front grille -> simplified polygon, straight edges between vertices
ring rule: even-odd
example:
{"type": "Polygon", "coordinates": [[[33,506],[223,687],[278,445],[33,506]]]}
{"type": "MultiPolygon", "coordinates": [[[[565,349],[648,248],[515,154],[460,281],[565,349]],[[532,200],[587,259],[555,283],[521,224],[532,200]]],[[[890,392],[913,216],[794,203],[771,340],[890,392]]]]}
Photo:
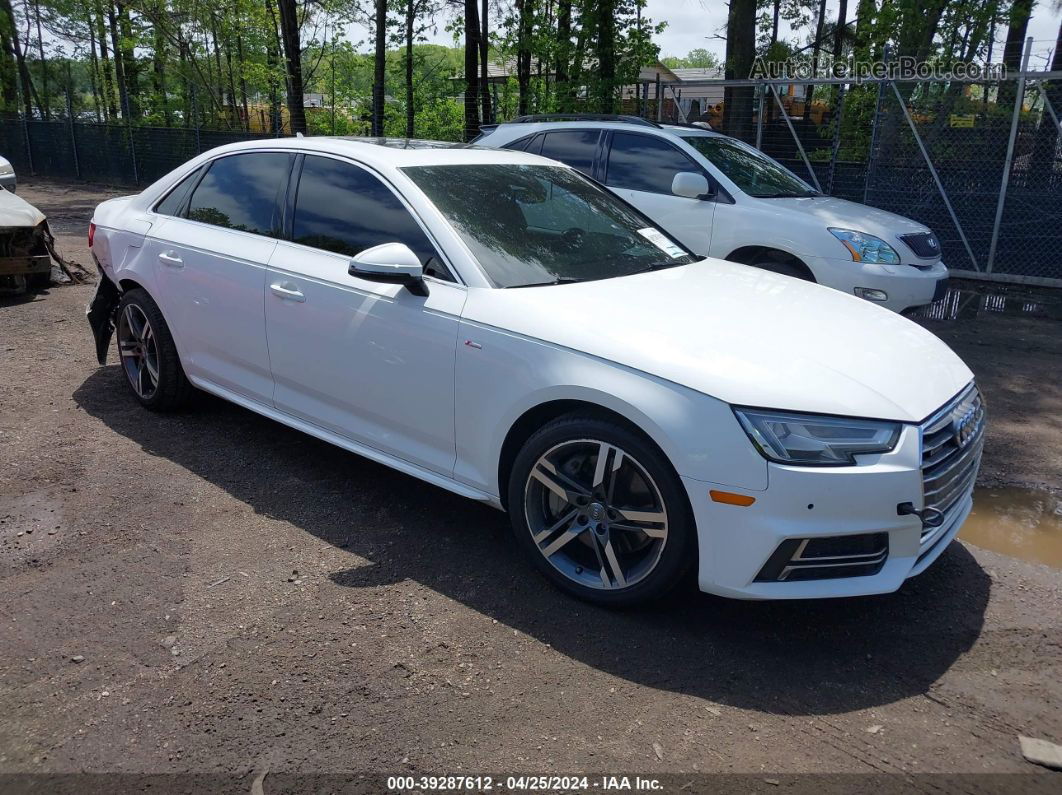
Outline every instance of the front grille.
{"type": "MultiPolygon", "coordinates": [[[[980,463],[985,433],[985,413],[982,398],[976,386],[972,385],[923,423],[921,428],[922,456],[923,508],[932,508],[946,514],[972,491],[980,463]]],[[[936,536],[938,528],[923,528],[922,542],[926,543],[936,536]]]]}
{"type": "Polygon", "coordinates": [[[913,251],[916,256],[923,258],[930,258],[940,256],[940,247],[939,242],[934,234],[927,232],[922,233],[913,233],[900,236],[900,239],[913,251]]]}

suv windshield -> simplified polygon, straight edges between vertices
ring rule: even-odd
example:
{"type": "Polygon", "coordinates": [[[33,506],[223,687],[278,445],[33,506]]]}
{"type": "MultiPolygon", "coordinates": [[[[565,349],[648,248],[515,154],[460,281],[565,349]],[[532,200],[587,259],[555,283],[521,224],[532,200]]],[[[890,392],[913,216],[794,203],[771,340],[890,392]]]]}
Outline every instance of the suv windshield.
{"type": "Polygon", "coordinates": [[[815,196],[820,195],[818,191],[795,175],[755,149],[735,139],[715,136],[682,136],[685,141],[696,149],[748,195],[760,198],[781,198],[815,196]]]}
{"type": "Polygon", "coordinates": [[[603,279],[693,262],[696,258],[629,206],[568,167],[508,164],[460,165],[407,167],[403,170],[432,201],[460,235],[493,282],[500,287],[520,287],[603,279]]]}

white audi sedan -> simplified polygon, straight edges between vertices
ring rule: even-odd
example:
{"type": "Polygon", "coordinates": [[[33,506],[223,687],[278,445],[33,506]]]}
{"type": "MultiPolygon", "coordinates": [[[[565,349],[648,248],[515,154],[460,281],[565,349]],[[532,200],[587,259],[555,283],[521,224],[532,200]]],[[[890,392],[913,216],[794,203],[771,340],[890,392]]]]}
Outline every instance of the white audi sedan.
{"type": "Polygon", "coordinates": [[[826,597],[889,592],[930,565],[954,537],[970,510],[985,428],[981,400],[968,367],[937,338],[904,318],[849,295],[776,274],[716,260],[708,268],[638,211],[571,168],[530,154],[418,142],[306,138],[232,144],[197,157],[137,195],[103,202],[95,212],[88,240],[103,277],[88,313],[103,364],[112,333],[131,394],[150,410],[175,410],[198,388],[442,488],[508,510],[517,542],[550,580],[576,596],[607,605],[627,605],[658,597],[694,570],[703,591],[743,598],[826,597]]]}

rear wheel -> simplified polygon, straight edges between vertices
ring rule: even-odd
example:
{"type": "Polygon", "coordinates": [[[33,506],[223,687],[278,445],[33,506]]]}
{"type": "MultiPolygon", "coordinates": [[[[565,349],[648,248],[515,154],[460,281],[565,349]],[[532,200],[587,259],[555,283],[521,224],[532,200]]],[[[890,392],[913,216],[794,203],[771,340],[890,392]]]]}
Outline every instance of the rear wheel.
{"type": "Polygon", "coordinates": [[[679,479],[664,456],[648,440],[620,425],[597,417],[573,415],[553,421],[531,437],[517,456],[509,483],[509,512],[518,542],[541,572],[562,589],[585,600],[609,606],[628,606],[660,597],[679,582],[695,560],[694,527],[687,500],[679,479]]]}
{"type": "Polygon", "coordinates": [[[123,294],[116,313],[116,338],[120,363],[133,394],[141,404],[152,410],[166,411],[178,409],[187,402],[192,392],[192,387],[183,370],[171,334],[158,306],[145,290],[137,287],[123,294]]]}

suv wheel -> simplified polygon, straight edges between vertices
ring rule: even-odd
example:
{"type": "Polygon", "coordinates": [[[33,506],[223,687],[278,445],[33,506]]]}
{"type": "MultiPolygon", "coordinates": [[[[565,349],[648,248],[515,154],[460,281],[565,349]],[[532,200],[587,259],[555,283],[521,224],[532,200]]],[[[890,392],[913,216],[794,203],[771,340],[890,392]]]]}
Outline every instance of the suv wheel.
{"type": "Polygon", "coordinates": [[[646,439],[619,424],[592,416],[570,415],[549,423],[529,439],[515,459],[508,488],[510,520],[518,542],[541,572],[562,589],[584,600],[608,606],[627,606],[659,598],[678,583],[696,560],[694,525],[684,489],[666,458],[646,439]]]}

